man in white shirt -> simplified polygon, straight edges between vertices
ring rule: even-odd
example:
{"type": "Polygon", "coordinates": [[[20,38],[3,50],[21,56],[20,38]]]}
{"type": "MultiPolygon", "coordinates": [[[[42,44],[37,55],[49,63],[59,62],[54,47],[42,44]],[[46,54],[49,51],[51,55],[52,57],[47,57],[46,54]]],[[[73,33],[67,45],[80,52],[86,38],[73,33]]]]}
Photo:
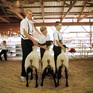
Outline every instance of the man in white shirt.
{"type": "Polygon", "coordinates": [[[21,21],[20,26],[21,41],[22,51],[22,62],[21,75],[21,79],[24,80],[26,76],[25,67],[25,60],[28,54],[32,51],[32,47],[35,43],[36,46],[38,44],[34,37],[33,36],[33,32],[36,31],[36,30],[33,23],[32,18],[32,11],[31,10],[27,10],[26,13],[26,17],[21,21]]]}
{"type": "Polygon", "coordinates": [[[57,57],[61,52],[61,48],[63,48],[63,44],[62,37],[63,39],[62,34],[62,32],[60,32],[62,24],[60,22],[56,22],[55,29],[56,27],[56,30],[53,35],[54,39],[54,44],[53,48],[54,52],[55,66],[57,69],[57,63],[56,65],[57,57]]]}
{"type": "Polygon", "coordinates": [[[50,36],[48,35],[47,28],[46,26],[42,26],[41,25],[40,30],[42,34],[38,40],[40,41],[37,41],[41,44],[40,48],[40,52],[41,58],[42,59],[44,53],[46,48],[46,41],[50,41],[50,36]]]}

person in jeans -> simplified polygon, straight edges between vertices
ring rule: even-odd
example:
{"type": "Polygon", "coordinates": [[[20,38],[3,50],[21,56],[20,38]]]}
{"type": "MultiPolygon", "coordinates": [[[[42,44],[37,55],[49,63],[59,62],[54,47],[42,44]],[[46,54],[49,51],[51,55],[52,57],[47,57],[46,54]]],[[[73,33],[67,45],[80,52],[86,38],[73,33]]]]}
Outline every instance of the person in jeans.
{"type": "Polygon", "coordinates": [[[7,53],[8,51],[6,41],[3,41],[1,45],[1,50],[0,55],[0,59],[2,62],[2,55],[4,55],[4,58],[6,62],[7,60],[7,53]]]}

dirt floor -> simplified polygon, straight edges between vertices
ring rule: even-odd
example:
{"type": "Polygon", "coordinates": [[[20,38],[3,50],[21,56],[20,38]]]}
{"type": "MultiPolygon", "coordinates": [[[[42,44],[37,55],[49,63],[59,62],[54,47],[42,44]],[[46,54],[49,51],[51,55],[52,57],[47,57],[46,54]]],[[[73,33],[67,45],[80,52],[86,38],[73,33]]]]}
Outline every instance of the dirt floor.
{"type": "MultiPolygon", "coordinates": [[[[61,79],[60,86],[56,88],[54,86],[53,80],[48,78],[47,77],[44,83],[44,86],[43,87],[39,86],[38,88],[34,88],[35,82],[34,84],[35,80],[32,80],[29,87],[28,88],[25,86],[26,82],[22,82],[20,79],[20,75],[21,61],[14,61],[0,62],[0,93],[93,93],[93,59],[78,59],[80,60],[73,59],[75,60],[70,60],[70,64],[69,81],[69,87],[65,87],[65,81],[63,77],[62,81],[61,79]]],[[[40,80],[39,81],[40,83],[40,80]]]]}

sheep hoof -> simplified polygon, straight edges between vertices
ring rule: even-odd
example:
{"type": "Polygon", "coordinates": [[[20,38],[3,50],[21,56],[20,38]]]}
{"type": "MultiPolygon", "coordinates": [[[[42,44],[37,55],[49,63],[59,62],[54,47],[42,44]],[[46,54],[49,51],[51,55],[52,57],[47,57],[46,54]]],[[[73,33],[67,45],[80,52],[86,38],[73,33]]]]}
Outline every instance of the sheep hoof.
{"type": "Polygon", "coordinates": [[[59,75],[58,79],[61,79],[62,75],[59,75]]]}
{"type": "Polygon", "coordinates": [[[41,85],[42,86],[43,86],[42,82],[41,85]]]}
{"type": "Polygon", "coordinates": [[[66,87],[69,87],[68,83],[67,85],[66,83],[66,87]]]}
{"type": "Polygon", "coordinates": [[[30,80],[34,79],[33,78],[33,76],[31,76],[30,80]]]}
{"type": "Polygon", "coordinates": [[[57,83],[56,85],[55,83],[55,87],[58,87],[57,83]]]}
{"type": "Polygon", "coordinates": [[[29,87],[28,83],[27,85],[26,83],[26,87],[29,87]]]}
{"type": "Polygon", "coordinates": [[[38,87],[38,83],[35,87],[36,89],[38,87]]]}
{"type": "Polygon", "coordinates": [[[59,86],[59,83],[56,85],[59,86]]]}

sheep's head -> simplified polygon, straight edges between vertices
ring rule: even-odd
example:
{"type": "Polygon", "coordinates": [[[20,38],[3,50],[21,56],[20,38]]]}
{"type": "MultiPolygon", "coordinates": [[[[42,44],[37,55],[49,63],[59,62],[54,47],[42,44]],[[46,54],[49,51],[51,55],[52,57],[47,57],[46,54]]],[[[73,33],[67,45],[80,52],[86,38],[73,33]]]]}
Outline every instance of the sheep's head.
{"type": "Polygon", "coordinates": [[[53,41],[49,40],[51,41],[46,41],[46,46],[48,47],[52,45],[53,41]]]}
{"type": "Polygon", "coordinates": [[[74,53],[76,52],[75,48],[70,48],[69,52],[74,53]]]}

